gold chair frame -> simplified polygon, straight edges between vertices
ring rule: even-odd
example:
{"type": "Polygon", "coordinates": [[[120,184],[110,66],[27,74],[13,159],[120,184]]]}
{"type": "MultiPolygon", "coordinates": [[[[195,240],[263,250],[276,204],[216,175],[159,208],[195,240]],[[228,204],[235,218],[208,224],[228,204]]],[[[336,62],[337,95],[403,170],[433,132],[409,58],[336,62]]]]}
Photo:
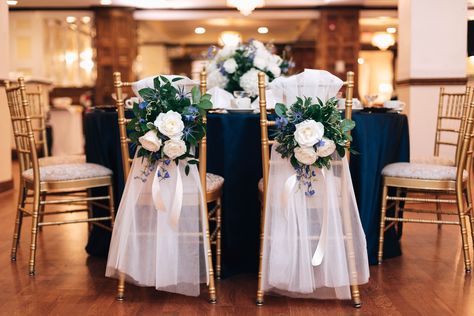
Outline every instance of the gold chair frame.
{"type": "MultiPolygon", "coordinates": [[[[216,243],[217,254],[216,261],[216,267],[218,278],[220,277],[221,263],[221,206],[222,186],[218,189],[208,192],[204,195],[206,208],[205,212],[205,219],[206,227],[203,227],[208,241],[209,240],[207,257],[209,273],[209,302],[213,304],[217,302],[212,257],[211,243],[216,243]],[[210,235],[209,222],[212,217],[216,222],[216,230],[210,235]],[[207,209],[207,204],[216,201],[216,207],[209,213],[207,209]],[[212,241],[211,242],[211,238],[216,238],[212,241]]],[[[126,124],[131,121],[125,117],[125,111],[123,93],[123,87],[131,87],[133,82],[122,82],[120,72],[114,72],[113,76],[116,101],[122,158],[122,163],[124,174],[124,180],[127,180],[132,160],[129,154],[129,146],[130,140],[127,135],[126,124]]],[[[199,171],[202,189],[206,189],[206,182],[207,144],[206,137],[203,137],[199,145],[199,171]]],[[[123,301],[125,298],[125,277],[123,274],[119,276],[116,300],[123,301]]],[[[204,70],[200,75],[200,90],[203,95],[207,90],[207,76],[204,70]]],[[[203,118],[205,124],[207,122],[207,118],[205,114],[203,118]]]]}
{"type": "MultiPolygon", "coordinates": [[[[258,75],[260,117],[261,141],[263,180],[263,192],[261,192],[261,216],[260,239],[259,267],[258,276],[258,284],[256,304],[261,307],[264,302],[264,296],[262,278],[263,251],[265,234],[266,199],[267,193],[269,173],[270,163],[270,146],[274,144],[274,140],[269,140],[268,133],[268,127],[275,126],[275,121],[271,121],[267,119],[265,74],[261,71],[258,75]]],[[[350,286],[352,301],[355,308],[361,308],[361,301],[359,287],[357,283],[357,273],[354,258],[354,247],[352,241],[352,235],[350,231],[351,227],[347,219],[343,216],[343,224],[346,231],[348,232],[345,237],[348,241],[348,255],[350,275],[353,285],[350,286]]],[[[345,114],[345,119],[352,119],[352,110],[354,83],[354,72],[347,72],[347,78],[343,85],[346,87],[345,114]]],[[[349,153],[350,143],[348,141],[346,153],[349,160],[349,153]]]]}
{"type": "Polygon", "coordinates": [[[32,115],[24,79],[20,76],[17,86],[12,87],[6,82],[6,90],[17,154],[20,166],[20,187],[11,254],[11,260],[15,262],[18,247],[23,217],[32,217],[29,269],[29,275],[35,275],[35,269],[38,230],[45,226],[79,223],[89,223],[110,230],[111,228],[100,222],[109,220],[113,226],[114,218],[113,189],[111,176],[96,177],[87,179],[60,181],[40,181],[40,168],[35,137],[35,130],[32,126],[32,115]],[[96,217],[90,217],[83,219],[47,222],[43,221],[44,215],[52,215],[82,212],[90,213],[89,205],[94,205],[110,210],[110,216],[96,217]],[[44,208],[48,205],[59,205],[61,204],[76,205],[86,207],[81,209],[46,212],[44,208]],[[108,195],[95,197],[83,196],[91,188],[108,187],[108,195]],[[23,177],[23,172],[29,169],[33,169],[33,180],[23,177]],[[65,199],[47,200],[47,196],[69,196],[65,199]],[[108,205],[97,202],[108,200],[108,205]],[[31,209],[27,209],[26,205],[31,205],[31,209]],[[34,191],[29,195],[29,191],[34,191]]]}
{"type": "MultiPolygon", "coordinates": [[[[474,241],[474,233],[471,229],[474,225],[474,215],[472,207],[472,195],[471,184],[473,163],[472,159],[473,151],[473,137],[474,103],[469,100],[469,89],[467,89],[464,98],[460,127],[459,131],[451,131],[458,133],[455,167],[456,167],[456,180],[438,180],[418,179],[389,176],[383,176],[383,186],[381,200],[381,213],[379,237],[378,264],[382,264],[384,236],[385,231],[398,223],[419,223],[456,225],[460,226],[464,259],[466,273],[471,272],[471,263],[469,249],[466,220],[470,219],[471,233],[474,241]],[[406,202],[415,204],[426,203],[436,203],[436,210],[407,208],[399,204],[406,202]],[[437,220],[419,218],[404,218],[399,216],[401,212],[408,213],[437,214],[437,220]],[[456,212],[441,211],[440,204],[455,204],[457,208],[456,212]],[[400,196],[402,189],[408,193],[421,193],[436,197],[426,197],[400,196]],[[441,214],[458,216],[458,220],[441,220],[441,214]],[[394,216],[386,216],[386,210],[394,206],[394,216]],[[388,192],[389,187],[396,188],[396,196],[390,196],[388,192]],[[455,195],[455,199],[439,198],[443,195],[455,195]],[[462,178],[465,171],[468,175],[467,179],[462,178]]],[[[439,145],[446,143],[440,142],[437,135],[435,153],[439,153],[439,145]]],[[[444,93],[442,89],[441,95],[444,93]]]]}

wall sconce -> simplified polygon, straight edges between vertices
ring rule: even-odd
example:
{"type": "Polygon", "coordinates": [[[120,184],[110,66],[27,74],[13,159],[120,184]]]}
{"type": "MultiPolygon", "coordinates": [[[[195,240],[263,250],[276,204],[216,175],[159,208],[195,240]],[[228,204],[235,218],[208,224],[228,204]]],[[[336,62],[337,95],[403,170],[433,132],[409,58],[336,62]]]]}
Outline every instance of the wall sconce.
{"type": "Polygon", "coordinates": [[[391,46],[395,44],[395,40],[393,36],[393,35],[383,32],[378,32],[373,35],[371,43],[375,46],[377,47],[381,50],[384,51],[388,49],[391,46]]]}

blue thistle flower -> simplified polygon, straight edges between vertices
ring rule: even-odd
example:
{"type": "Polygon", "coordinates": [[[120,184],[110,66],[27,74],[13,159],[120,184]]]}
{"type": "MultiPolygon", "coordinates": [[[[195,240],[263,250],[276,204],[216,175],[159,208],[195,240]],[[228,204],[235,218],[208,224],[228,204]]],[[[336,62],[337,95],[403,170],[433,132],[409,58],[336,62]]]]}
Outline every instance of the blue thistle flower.
{"type": "Polygon", "coordinates": [[[276,120],[276,125],[278,129],[280,129],[284,127],[288,124],[288,119],[285,117],[278,117],[276,120]]]}
{"type": "Polygon", "coordinates": [[[302,113],[298,111],[299,112],[294,112],[293,115],[295,121],[299,121],[303,119],[303,115],[302,113]]]}
{"type": "Polygon", "coordinates": [[[141,101],[143,102],[140,102],[138,106],[140,110],[146,109],[146,108],[148,104],[146,101],[141,101]]]}
{"type": "Polygon", "coordinates": [[[139,121],[139,123],[146,123],[146,120],[142,118],[140,118],[139,121]]]}

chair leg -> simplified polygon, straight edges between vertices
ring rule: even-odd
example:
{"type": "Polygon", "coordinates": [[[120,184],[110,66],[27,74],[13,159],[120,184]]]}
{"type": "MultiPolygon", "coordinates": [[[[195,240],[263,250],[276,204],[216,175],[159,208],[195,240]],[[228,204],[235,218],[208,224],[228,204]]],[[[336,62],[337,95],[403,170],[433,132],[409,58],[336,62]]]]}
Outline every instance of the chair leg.
{"type": "MultiPolygon", "coordinates": [[[[89,219],[93,217],[92,207],[92,203],[89,201],[87,201],[88,219],[89,217],[89,219]]],[[[90,233],[92,230],[93,226],[92,222],[88,222],[88,232],[90,233]]],[[[88,198],[92,196],[91,193],[91,189],[88,189],[86,192],[88,198]]]]}
{"type": "Polygon", "coordinates": [[[464,205],[463,192],[461,188],[457,188],[456,192],[457,208],[459,218],[459,222],[461,231],[462,243],[464,257],[465,269],[466,274],[471,272],[471,264],[469,250],[468,236],[467,232],[466,221],[466,217],[464,205]]]}
{"type": "Polygon", "coordinates": [[[119,278],[117,289],[117,293],[116,300],[120,301],[124,301],[125,299],[125,275],[122,273],[120,273],[119,278]]]}
{"type": "Polygon", "coordinates": [[[37,246],[38,224],[40,204],[40,194],[39,189],[35,189],[34,193],[33,202],[32,222],[31,233],[30,253],[29,270],[29,275],[32,276],[35,274],[35,268],[36,250],[37,246]]]}
{"type": "Polygon", "coordinates": [[[111,220],[111,226],[113,229],[115,218],[115,210],[114,199],[114,195],[113,186],[111,185],[108,186],[109,204],[109,208],[111,220]]]}
{"type": "Polygon", "coordinates": [[[216,247],[216,278],[219,280],[221,277],[221,245],[222,215],[222,208],[221,197],[219,197],[216,202],[216,224],[217,228],[216,247]]]}
{"type": "Polygon", "coordinates": [[[388,188],[385,184],[383,187],[382,193],[381,204],[381,211],[380,226],[379,239],[378,260],[378,264],[381,264],[383,259],[383,246],[384,242],[385,224],[386,210],[387,202],[388,188]]]}
{"type": "MultiPolygon", "coordinates": [[[[265,222],[265,202],[262,202],[261,205],[261,217],[260,240],[259,261],[258,280],[257,297],[256,301],[256,305],[259,306],[263,306],[264,301],[263,282],[262,278],[263,264],[264,238],[265,234],[264,230],[265,222]]],[[[262,198],[262,201],[265,199],[266,198],[262,198]]]]}
{"type": "Polygon", "coordinates": [[[15,226],[13,236],[13,240],[11,252],[11,259],[12,261],[16,261],[16,256],[20,237],[23,218],[23,213],[20,209],[20,207],[23,208],[25,204],[25,201],[27,193],[26,188],[22,187],[22,184],[20,184],[20,189],[18,201],[16,218],[15,222],[15,226]]]}
{"type": "MultiPolygon", "coordinates": [[[[40,202],[41,200],[40,208],[39,221],[40,223],[44,221],[45,204],[42,203],[46,201],[46,192],[44,192],[40,194],[40,202]]],[[[39,226],[38,230],[41,231],[43,230],[42,226],[39,226]]]]}
{"type": "Polygon", "coordinates": [[[472,194],[470,185],[468,185],[466,190],[465,192],[467,204],[468,209],[470,209],[469,213],[467,214],[469,219],[470,225],[471,237],[474,245],[474,211],[472,208],[473,204],[472,203],[472,194]]]}
{"type": "Polygon", "coordinates": [[[353,305],[356,308],[360,308],[362,304],[360,294],[359,287],[356,283],[355,285],[351,285],[350,290],[351,290],[351,294],[353,305]]]}
{"type": "MultiPolygon", "coordinates": [[[[441,208],[441,204],[440,202],[436,202],[436,212],[437,220],[440,221],[442,220],[441,208]]],[[[439,230],[440,229],[442,228],[442,224],[438,224],[437,226],[439,230]]],[[[439,199],[439,195],[437,193],[435,196],[435,199],[439,199]]]]}

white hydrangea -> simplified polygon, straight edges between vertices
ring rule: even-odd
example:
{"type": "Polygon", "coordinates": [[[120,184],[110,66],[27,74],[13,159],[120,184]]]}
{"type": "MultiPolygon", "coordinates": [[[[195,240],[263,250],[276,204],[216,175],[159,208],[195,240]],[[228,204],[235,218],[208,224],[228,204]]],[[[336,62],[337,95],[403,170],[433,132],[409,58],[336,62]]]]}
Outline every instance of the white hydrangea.
{"type": "Polygon", "coordinates": [[[265,47],[264,49],[259,49],[256,51],[253,63],[255,67],[260,69],[265,71],[270,64],[272,59],[272,56],[265,47]]]}
{"type": "Polygon", "coordinates": [[[237,47],[236,46],[232,46],[226,45],[218,52],[217,57],[222,60],[225,60],[229,58],[234,55],[235,52],[237,47]]]}
{"type": "Polygon", "coordinates": [[[208,74],[207,81],[207,85],[209,89],[216,87],[224,88],[227,84],[229,80],[226,76],[222,75],[220,71],[217,69],[212,70],[214,71],[209,71],[208,74]]]}
{"type": "Polygon", "coordinates": [[[273,74],[275,78],[280,76],[281,74],[281,68],[276,64],[271,64],[268,68],[269,71],[273,74]]]}
{"type": "Polygon", "coordinates": [[[257,49],[263,49],[267,50],[266,49],[263,43],[257,40],[253,40],[252,43],[253,46],[257,49]]]}
{"type": "MultiPolygon", "coordinates": [[[[252,98],[258,94],[258,76],[259,70],[252,68],[244,74],[242,76],[239,81],[239,83],[242,89],[248,93],[249,93],[252,98]]],[[[269,80],[267,75],[265,75],[265,82],[268,83],[268,79],[269,80]]]]}
{"type": "Polygon", "coordinates": [[[226,72],[230,74],[234,73],[237,69],[238,67],[237,63],[234,58],[229,58],[231,59],[227,59],[223,64],[223,67],[226,72]]]}

